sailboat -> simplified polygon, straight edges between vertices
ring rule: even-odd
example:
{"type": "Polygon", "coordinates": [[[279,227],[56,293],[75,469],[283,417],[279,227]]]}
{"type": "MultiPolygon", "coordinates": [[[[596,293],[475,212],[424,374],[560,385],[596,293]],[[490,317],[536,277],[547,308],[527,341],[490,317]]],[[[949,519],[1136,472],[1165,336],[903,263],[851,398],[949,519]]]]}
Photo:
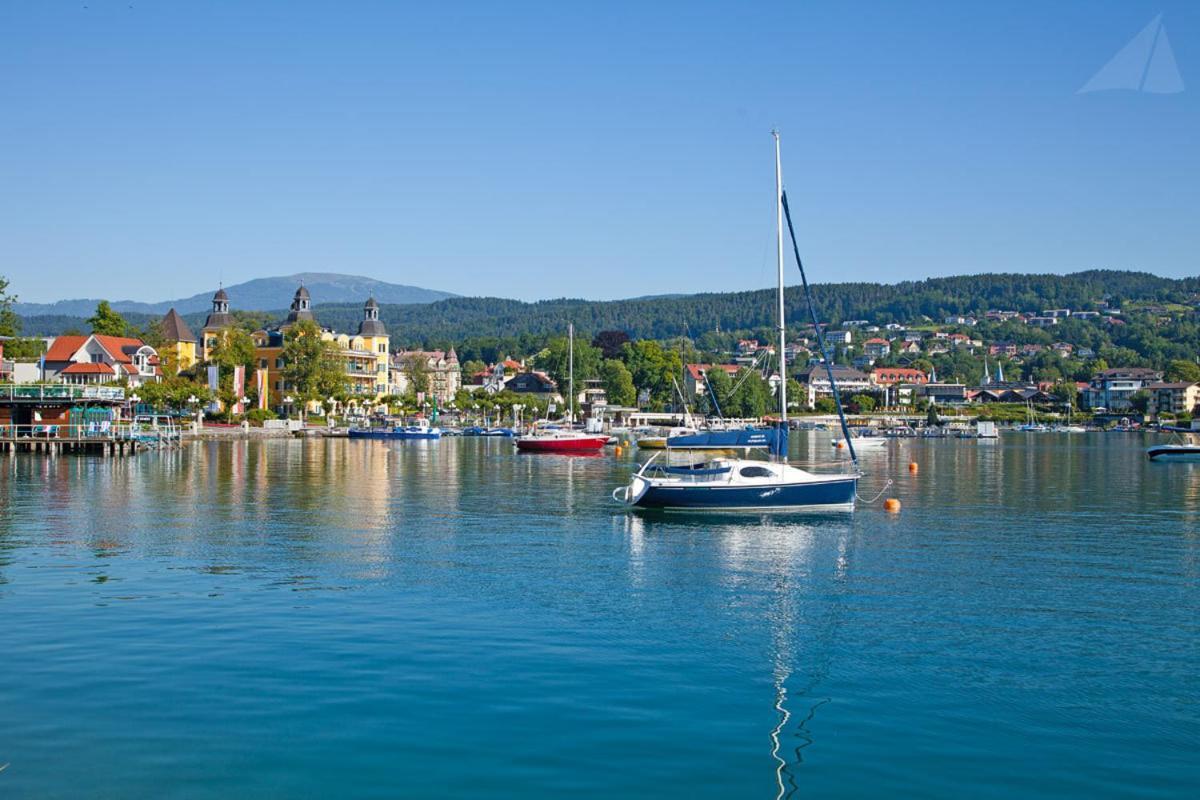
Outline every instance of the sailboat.
{"type": "Polygon", "coordinates": [[[573,353],[574,327],[569,323],[568,330],[569,391],[567,401],[568,419],[568,428],[549,428],[541,430],[534,430],[528,434],[517,437],[515,442],[517,449],[523,452],[539,453],[593,454],[599,451],[608,443],[609,437],[604,434],[591,434],[573,429],[575,394],[574,390],[573,353]]]}
{"type": "MultiPolygon", "coordinates": [[[[851,442],[850,453],[855,463],[855,472],[826,474],[810,472],[787,464],[787,381],[782,379],[779,386],[780,426],[773,430],[738,431],[720,442],[721,447],[742,451],[744,457],[722,457],[699,463],[672,466],[670,458],[672,444],[669,439],[665,462],[656,465],[657,453],[633,475],[628,485],[616,487],[611,494],[615,500],[637,508],[682,511],[735,511],[854,510],[858,477],[857,459],[851,442]],[[769,461],[748,458],[749,450],[766,446],[771,456],[769,461]]],[[[783,232],[784,213],[788,213],[788,223],[810,310],[826,362],[844,433],[848,434],[821,329],[816,317],[783,193],[779,135],[773,132],[775,142],[778,293],[778,328],[781,377],[786,375],[783,232]]]]}

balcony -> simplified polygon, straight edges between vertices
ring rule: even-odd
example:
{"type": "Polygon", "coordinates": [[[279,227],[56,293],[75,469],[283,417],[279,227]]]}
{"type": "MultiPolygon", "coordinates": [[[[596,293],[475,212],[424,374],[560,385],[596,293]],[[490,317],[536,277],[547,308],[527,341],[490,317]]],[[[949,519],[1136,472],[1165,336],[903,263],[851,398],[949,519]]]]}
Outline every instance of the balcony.
{"type": "Polygon", "coordinates": [[[99,385],[41,384],[0,384],[0,403],[28,403],[72,401],[98,401],[114,403],[125,402],[125,388],[99,385]]]}

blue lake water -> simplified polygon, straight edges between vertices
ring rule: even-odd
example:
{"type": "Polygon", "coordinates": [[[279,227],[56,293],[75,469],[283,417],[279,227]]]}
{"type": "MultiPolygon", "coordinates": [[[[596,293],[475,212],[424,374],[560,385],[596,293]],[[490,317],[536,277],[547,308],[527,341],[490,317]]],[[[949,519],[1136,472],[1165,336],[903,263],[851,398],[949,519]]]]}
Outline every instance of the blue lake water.
{"type": "MultiPolygon", "coordinates": [[[[473,439],[402,443],[339,440],[206,443],[124,459],[0,457],[0,766],[0,797],[630,797],[1057,797],[1195,797],[1200,790],[1200,465],[1147,463],[1138,436],[1011,435],[998,442],[895,442],[864,457],[863,496],[874,495],[890,477],[904,511],[887,516],[878,501],[850,515],[748,518],[639,516],[613,506],[608,491],[626,478],[635,457],[517,456],[507,441],[473,439]]],[[[795,436],[794,458],[831,458],[827,436],[795,436]]]]}

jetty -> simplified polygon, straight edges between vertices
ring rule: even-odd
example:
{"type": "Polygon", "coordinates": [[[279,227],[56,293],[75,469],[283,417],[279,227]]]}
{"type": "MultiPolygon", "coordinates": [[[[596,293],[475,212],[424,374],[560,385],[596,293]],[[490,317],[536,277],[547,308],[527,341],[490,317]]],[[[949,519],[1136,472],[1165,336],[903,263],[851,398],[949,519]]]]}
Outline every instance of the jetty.
{"type": "Polygon", "coordinates": [[[124,388],[98,385],[46,384],[0,384],[0,452],[15,454],[19,452],[70,453],[86,453],[102,455],[127,455],[146,449],[167,446],[179,441],[178,427],[161,425],[154,420],[124,419],[121,415],[128,405],[124,388]]]}

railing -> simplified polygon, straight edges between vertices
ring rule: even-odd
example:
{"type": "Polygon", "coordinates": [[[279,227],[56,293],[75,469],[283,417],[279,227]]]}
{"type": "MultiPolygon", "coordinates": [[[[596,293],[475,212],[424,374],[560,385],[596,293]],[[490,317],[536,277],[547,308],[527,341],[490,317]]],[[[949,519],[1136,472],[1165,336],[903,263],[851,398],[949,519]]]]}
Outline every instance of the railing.
{"type": "Polygon", "coordinates": [[[51,400],[100,400],[114,402],[125,401],[125,388],[96,385],[44,384],[0,384],[0,401],[24,401],[29,402],[51,400]]]}
{"type": "Polygon", "coordinates": [[[10,424],[0,425],[0,440],[28,442],[47,441],[51,442],[130,441],[161,442],[174,442],[180,440],[180,429],[176,427],[156,427],[149,425],[100,421],[74,424],[39,423],[22,425],[10,424]]]}

